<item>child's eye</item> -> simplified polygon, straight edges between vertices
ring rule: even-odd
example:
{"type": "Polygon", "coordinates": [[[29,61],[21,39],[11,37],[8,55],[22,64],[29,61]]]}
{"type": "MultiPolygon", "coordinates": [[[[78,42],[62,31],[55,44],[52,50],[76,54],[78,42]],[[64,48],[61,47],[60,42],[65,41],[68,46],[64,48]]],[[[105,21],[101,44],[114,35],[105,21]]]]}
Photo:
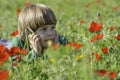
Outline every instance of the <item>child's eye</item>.
{"type": "Polygon", "coordinates": [[[56,28],[55,27],[51,27],[52,30],[56,28]]]}
{"type": "Polygon", "coordinates": [[[45,32],[47,28],[43,28],[43,29],[45,32]]]}

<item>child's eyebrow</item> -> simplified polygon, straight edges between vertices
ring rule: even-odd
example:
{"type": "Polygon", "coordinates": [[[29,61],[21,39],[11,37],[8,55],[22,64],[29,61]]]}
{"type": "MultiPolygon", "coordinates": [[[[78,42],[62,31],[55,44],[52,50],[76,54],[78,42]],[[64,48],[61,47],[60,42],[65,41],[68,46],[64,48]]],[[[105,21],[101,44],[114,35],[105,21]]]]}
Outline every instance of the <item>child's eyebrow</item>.
{"type": "Polygon", "coordinates": [[[55,27],[55,25],[45,25],[41,27],[38,29],[40,30],[44,28],[55,27]]]}
{"type": "Polygon", "coordinates": [[[55,27],[55,25],[45,25],[42,27],[55,27]]]}
{"type": "MultiPolygon", "coordinates": [[[[40,26],[39,30],[43,29],[43,28],[54,27],[56,26],[54,25],[45,25],[41,27],[40,26]]],[[[26,28],[33,34],[35,34],[35,32],[29,27],[26,28]]]]}

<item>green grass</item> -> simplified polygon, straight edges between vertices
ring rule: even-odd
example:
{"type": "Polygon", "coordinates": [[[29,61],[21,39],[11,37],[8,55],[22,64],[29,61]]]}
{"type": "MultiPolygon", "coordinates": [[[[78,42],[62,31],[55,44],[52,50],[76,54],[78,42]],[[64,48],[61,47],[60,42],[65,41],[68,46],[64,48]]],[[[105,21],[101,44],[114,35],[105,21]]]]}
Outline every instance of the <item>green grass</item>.
{"type": "MultiPolygon", "coordinates": [[[[77,42],[84,45],[78,50],[74,49],[74,47],[64,46],[59,46],[58,50],[54,50],[51,48],[47,49],[44,54],[48,56],[47,60],[42,58],[42,57],[37,60],[36,59],[33,61],[29,62],[29,60],[26,56],[22,56],[23,60],[23,61],[20,62],[18,67],[14,69],[14,73],[11,69],[11,62],[9,61],[4,64],[3,67],[9,70],[9,79],[12,80],[108,80],[110,79],[106,76],[97,76],[95,75],[93,70],[100,69],[104,69],[107,71],[114,71],[118,73],[119,74],[120,68],[119,69],[120,59],[120,54],[119,56],[120,50],[120,41],[118,41],[113,37],[118,33],[119,29],[111,31],[109,30],[109,26],[115,26],[120,27],[120,9],[116,11],[112,7],[119,6],[120,5],[120,1],[118,0],[103,0],[99,3],[95,2],[95,0],[29,0],[29,2],[34,3],[42,3],[48,5],[55,13],[58,21],[56,27],[58,33],[62,34],[71,42],[77,42]],[[100,33],[104,34],[104,35],[103,39],[96,41],[93,43],[89,42],[95,34],[96,33],[90,33],[88,30],[89,27],[91,22],[94,21],[98,23],[99,23],[99,21],[97,15],[100,12],[102,16],[101,20],[103,25],[103,28],[100,33]],[[99,61],[95,61],[95,57],[91,56],[92,52],[98,52],[102,57],[103,58],[99,61]],[[108,54],[103,54],[101,50],[104,46],[109,48],[109,50],[108,54]],[[83,57],[78,60],[74,59],[79,55],[83,55],[83,57]],[[80,20],[85,20],[85,24],[80,24],[80,20]],[[88,4],[90,4],[89,8],[87,8],[84,6],[88,4]],[[88,61],[89,57],[91,57],[92,61],[90,62],[88,61]],[[53,63],[49,60],[54,59],[53,63]],[[111,49],[113,43],[114,45],[113,49],[111,49]],[[106,3],[106,6],[103,6],[104,3],[106,3]]],[[[24,3],[28,1],[26,0],[0,0],[0,24],[3,28],[0,28],[0,36],[1,38],[11,40],[13,36],[10,36],[11,33],[17,29],[17,14],[16,10],[19,8],[23,8],[24,7],[24,3]]],[[[119,80],[120,78],[118,74],[115,80],[119,80]]]]}

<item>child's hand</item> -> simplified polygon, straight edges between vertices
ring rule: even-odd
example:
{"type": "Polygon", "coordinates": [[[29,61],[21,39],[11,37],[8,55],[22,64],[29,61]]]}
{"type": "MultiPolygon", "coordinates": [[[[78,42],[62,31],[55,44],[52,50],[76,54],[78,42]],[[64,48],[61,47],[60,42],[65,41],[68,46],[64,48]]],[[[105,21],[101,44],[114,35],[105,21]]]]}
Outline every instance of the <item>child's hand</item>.
{"type": "Polygon", "coordinates": [[[39,35],[33,34],[29,34],[28,36],[30,44],[30,47],[34,49],[32,50],[36,51],[34,52],[37,53],[37,56],[41,56],[40,55],[42,51],[41,45],[40,44],[40,40],[41,40],[39,35]]]}

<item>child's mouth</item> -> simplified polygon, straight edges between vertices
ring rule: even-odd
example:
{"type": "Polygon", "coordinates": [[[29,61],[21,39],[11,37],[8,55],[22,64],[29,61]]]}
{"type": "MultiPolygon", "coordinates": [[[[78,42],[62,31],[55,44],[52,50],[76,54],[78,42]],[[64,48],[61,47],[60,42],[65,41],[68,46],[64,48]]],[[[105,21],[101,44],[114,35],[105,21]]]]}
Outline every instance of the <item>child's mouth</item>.
{"type": "Polygon", "coordinates": [[[48,47],[52,46],[53,42],[53,40],[49,40],[48,39],[47,44],[48,47]]]}

